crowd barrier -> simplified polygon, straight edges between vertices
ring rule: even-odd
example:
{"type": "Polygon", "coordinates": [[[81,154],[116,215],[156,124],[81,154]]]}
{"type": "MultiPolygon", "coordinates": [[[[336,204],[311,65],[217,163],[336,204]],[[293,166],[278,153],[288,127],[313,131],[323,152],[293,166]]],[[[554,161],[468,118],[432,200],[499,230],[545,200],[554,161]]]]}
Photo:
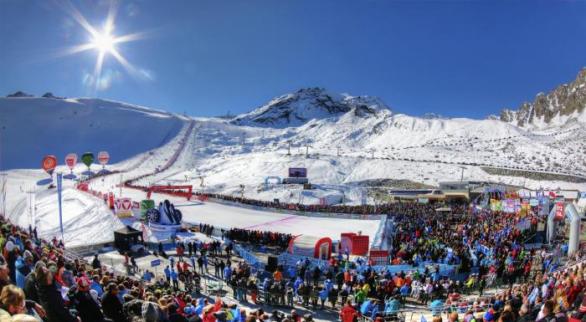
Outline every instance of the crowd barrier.
{"type": "MultiPolygon", "coordinates": [[[[244,208],[261,211],[267,211],[288,214],[292,214],[300,216],[324,218],[350,219],[365,220],[379,220],[387,215],[381,214],[366,214],[368,215],[360,214],[338,213],[302,211],[291,209],[276,208],[268,206],[260,206],[237,202],[213,197],[206,194],[208,200],[213,202],[230,206],[236,206],[240,208],[244,208]]],[[[194,193],[197,196],[202,196],[202,194],[194,193]]]]}
{"type": "Polygon", "coordinates": [[[453,265],[438,263],[428,262],[424,262],[417,266],[409,265],[376,265],[370,266],[366,265],[362,265],[357,268],[357,272],[364,272],[369,268],[379,273],[385,271],[394,274],[402,272],[407,273],[417,271],[421,273],[425,271],[426,267],[433,267],[429,270],[432,271],[436,268],[439,268],[439,276],[447,276],[451,278],[455,278],[457,274],[458,269],[459,265],[453,265]]]}
{"type": "Polygon", "coordinates": [[[278,261],[280,265],[287,266],[295,266],[297,262],[302,261],[308,260],[310,264],[310,267],[318,267],[323,270],[327,268],[329,265],[328,261],[304,256],[295,255],[285,252],[278,256],[278,261]]]}
{"type": "Polygon", "coordinates": [[[241,246],[237,244],[234,243],[234,251],[241,257],[250,265],[256,268],[256,269],[263,270],[264,268],[264,264],[252,253],[241,246]]]}

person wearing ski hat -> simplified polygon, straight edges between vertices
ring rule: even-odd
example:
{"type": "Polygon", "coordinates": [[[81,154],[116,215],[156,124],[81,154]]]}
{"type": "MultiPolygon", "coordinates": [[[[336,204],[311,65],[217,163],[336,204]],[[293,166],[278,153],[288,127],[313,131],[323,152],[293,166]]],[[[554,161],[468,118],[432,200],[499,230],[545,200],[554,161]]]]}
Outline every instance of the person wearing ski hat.
{"type": "Polygon", "coordinates": [[[26,276],[32,271],[33,267],[33,256],[30,251],[26,250],[23,255],[18,257],[15,264],[16,274],[16,285],[20,288],[24,289],[26,276]]]}
{"type": "Polygon", "coordinates": [[[69,297],[73,306],[77,309],[79,316],[83,322],[100,322],[104,321],[104,317],[100,308],[97,302],[93,298],[89,291],[90,291],[90,281],[85,277],[78,277],[76,285],[72,286],[69,293],[69,297]]]}
{"type": "Polygon", "coordinates": [[[15,245],[13,241],[9,239],[6,244],[4,248],[4,257],[7,261],[9,270],[10,278],[11,281],[16,281],[16,271],[15,264],[17,259],[19,255],[19,248],[15,245]]]}

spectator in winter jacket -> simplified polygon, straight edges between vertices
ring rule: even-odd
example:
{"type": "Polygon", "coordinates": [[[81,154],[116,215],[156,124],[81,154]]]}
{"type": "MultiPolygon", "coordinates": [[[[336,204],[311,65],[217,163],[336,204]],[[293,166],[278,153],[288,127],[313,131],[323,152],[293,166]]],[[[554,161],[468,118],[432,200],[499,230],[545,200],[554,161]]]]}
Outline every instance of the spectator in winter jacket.
{"type": "Polygon", "coordinates": [[[36,275],[38,271],[46,267],[45,262],[39,261],[35,264],[34,271],[27,276],[25,280],[25,284],[23,289],[25,293],[27,299],[37,302],[39,302],[38,293],[38,289],[39,289],[37,280],[36,275]]]}
{"type": "Polygon", "coordinates": [[[100,269],[101,267],[101,263],[98,257],[98,254],[95,254],[94,258],[92,262],[92,268],[95,269],[100,269]]]}
{"type": "Polygon", "coordinates": [[[23,256],[19,256],[16,261],[15,265],[16,273],[16,285],[20,288],[24,288],[26,276],[32,271],[33,267],[33,255],[29,250],[25,251],[23,256]]]}
{"type": "Polygon", "coordinates": [[[104,321],[104,317],[100,308],[99,304],[94,300],[90,294],[90,283],[87,278],[83,277],[78,278],[77,285],[71,288],[69,293],[69,297],[72,303],[76,308],[79,313],[79,315],[83,322],[100,322],[104,321]]]}
{"type": "Polygon", "coordinates": [[[55,286],[53,274],[48,268],[41,268],[36,275],[39,288],[39,299],[41,304],[47,315],[47,321],[52,322],[76,322],[81,321],[73,316],[65,306],[63,299],[60,292],[55,286]]]}
{"type": "Polygon", "coordinates": [[[171,270],[169,266],[170,265],[167,265],[164,270],[164,273],[168,284],[169,283],[170,285],[171,281],[171,270]]]}
{"type": "Polygon", "coordinates": [[[340,312],[340,318],[342,322],[353,322],[355,318],[357,318],[359,315],[357,311],[352,305],[352,304],[351,300],[348,300],[340,312]]]}
{"type": "Polygon", "coordinates": [[[90,286],[91,289],[96,291],[97,294],[100,299],[102,297],[104,292],[102,286],[99,282],[99,277],[100,276],[97,275],[93,276],[90,286]]]}
{"type": "Polygon", "coordinates": [[[8,264],[10,280],[12,281],[16,281],[16,271],[15,266],[16,260],[19,256],[20,251],[13,241],[9,239],[6,243],[5,247],[4,248],[4,257],[6,260],[8,264]]]}
{"type": "Polygon", "coordinates": [[[105,316],[115,322],[127,322],[126,317],[123,311],[123,306],[121,302],[118,297],[119,292],[118,287],[115,283],[110,283],[107,288],[107,291],[104,295],[102,299],[102,308],[105,316]]]}
{"type": "Polygon", "coordinates": [[[171,278],[173,283],[173,288],[176,290],[180,289],[179,288],[178,280],[178,276],[177,272],[173,269],[172,268],[170,275],[171,278]]]}
{"type": "Polygon", "coordinates": [[[230,280],[232,275],[232,271],[230,267],[231,266],[227,266],[224,268],[224,272],[223,275],[225,280],[228,281],[230,280]]]}
{"type": "Polygon", "coordinates": [[[64,268],[61,274],[61,278],[63,282],[64,286],[69,287],[67,288],[74,286],[75,284],[75,280],[73,274],[73,267],[71,263],[65,263],[64,268]]]}

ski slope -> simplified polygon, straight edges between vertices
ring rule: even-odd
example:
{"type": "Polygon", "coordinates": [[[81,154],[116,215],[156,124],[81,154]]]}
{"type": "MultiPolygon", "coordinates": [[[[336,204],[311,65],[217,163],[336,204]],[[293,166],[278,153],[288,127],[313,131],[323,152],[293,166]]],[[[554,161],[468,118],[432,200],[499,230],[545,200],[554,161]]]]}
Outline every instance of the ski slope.
{"type": "Polygon", "coordinates": [[[63,163],[65,155],[72,152],[80,155],[88,150],[97,156],[98,151],[109,151],[112,163],[122,161],[149,150],[167,144],[179,131],[185,122],[185,118],[165,112],[128,104],[98,99],[5,98],[0,99],[0,170],[13,169],[36,169],[40,167],[41,159],[48,154],[56,155],[59,163],[63,163]]]}

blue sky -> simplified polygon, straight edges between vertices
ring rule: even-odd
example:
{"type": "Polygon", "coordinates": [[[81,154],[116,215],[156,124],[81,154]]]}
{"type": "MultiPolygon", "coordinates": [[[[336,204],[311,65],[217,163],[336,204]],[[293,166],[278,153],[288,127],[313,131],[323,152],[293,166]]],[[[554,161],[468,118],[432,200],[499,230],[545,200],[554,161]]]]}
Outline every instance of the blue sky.
{"type": "MultiPolygon", "coordinates": [[[[378,0],[346,1],[342,0],[192,1],[120,1],[113,36],[143,32],[148,36],[137,41],[119,44],[115,47],[134,67],[134,73],[128,73],[114,57],[106,54],[100,88],[96,90],[91,78],[98,52],[92,49],[75,55],[55,57],[65,49],[88,42],[91,37],[70,15],[62,1],[34,1],[0,0],[0,95],[19,90],[39,95],[47,91],[67,97],[96,96],[200,116],[222,115],[229,111],[235,114],[248,111],[279,95],[304,87],[320,86],[334,92],[379,96],[395,111],[415,115],[428,113],[479,118],[499,112],[502,107],[515,107],[560,84],[573,80],[581,67],[586,66],[586,1],[394,1],[378,0]]],[[[73,5],[95,26],[103,25],[109,9],[109,1],[73,1],[73,5]]]]}

